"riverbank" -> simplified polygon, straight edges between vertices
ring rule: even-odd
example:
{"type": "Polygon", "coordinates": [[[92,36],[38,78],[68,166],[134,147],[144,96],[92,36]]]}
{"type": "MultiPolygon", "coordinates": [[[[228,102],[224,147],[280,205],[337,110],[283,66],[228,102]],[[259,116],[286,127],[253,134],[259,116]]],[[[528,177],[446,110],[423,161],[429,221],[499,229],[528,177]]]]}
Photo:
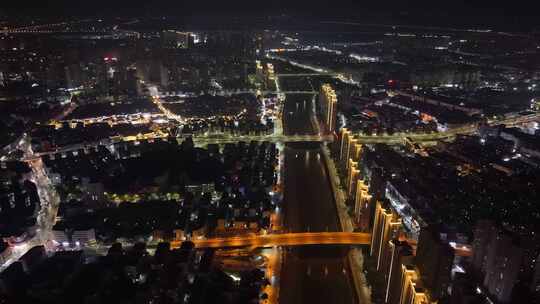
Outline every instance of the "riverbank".
{"type": "MultiPolygon", "coordinates": [[[[343,232],[354,232],[354,227],[351,218],[348,213],[348,207],[345,205],[346,197],[344,190],[342,189],[336,166],[330,155],[330,152],[326,146],[323,146],[322,150],[326,167],[328,171],[330,185],[333,193],[340,225],[343,232]]],[[[361,250],[357,248],[351,248],[348,255],[348,260],[356,293],[360,304],[371,304],[371,292],[367,282],[367,280],[363,271],[363,260],[364,258],[361,250]]]]}

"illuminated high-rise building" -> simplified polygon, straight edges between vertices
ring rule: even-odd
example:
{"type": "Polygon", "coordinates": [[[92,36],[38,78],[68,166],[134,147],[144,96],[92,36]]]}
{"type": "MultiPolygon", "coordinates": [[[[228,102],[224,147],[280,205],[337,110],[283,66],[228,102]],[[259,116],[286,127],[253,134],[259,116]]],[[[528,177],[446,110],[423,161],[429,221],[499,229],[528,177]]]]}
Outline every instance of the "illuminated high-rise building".
{"type": "Polygon", "coordinates": [[[339,151],[339,159],[341,163],[346,165],[347,164],[349,159],[348,157],[350,141],[353,139],[352,133],[348,130],[346,128],[342,128],[339,135],[340,141],[339,139],[340,144],[339,151]]]}
{"type": "Polygon", "coordinates": [[[371,216],[373,208],[371,200],[372,196],[369,192],[369,186],[363,178],[360,171],[360,161],[364,147],[352,135],[352,133],[345,128],[341,128],[339,135],[339,151],[340,165],[347,170],[347,181],[346,185],[347,195],[352,203],[354,204],[354,221],[362,231],[368,231],[370,227],[371,216]]]}
{"type": "Polygon", "coordinates": [[[258,34],[255,39],[255,43],[256,51],[257,55],[261,54],[263,52],[264,48],[264,37],[261,35],[263,34],[258,34]]]}
{"type": "Polygon", "coordinates": [[[370,227],[371,216],[373,208],[372,195],[368,191],[368,185],[361,179],[357,179],[356,194],[354,198],[354,222],[357,224],[361,231],[368,231],[370,227]]]}
{"type": "Polygon", "coordinates": [[[388,207],[386,203],[378,201],[376,204],[375,211],[370,250],[370,254],[376,261],[376,269],[379,271],[386,268],[386,264],[389,262],[388,253],[389,252],[388,248],[391,240],[398,238],[402,228],[402,222],[398,215],[389,207],[388,207]]]}
{"type": "Polygon", "coordinates": [[[402,284],[399,301],[395,303],[404,304],[430,304],[430,302],[419,273],[417,269],[412,265],[402,265],[401,280],[402,284]]]}
{"type": "Polygon", "coordinates": [[[357,179],[359,178],[359,174],[360,172],[358,168],[358,162],[350,158],[349,163],[347,167],[348,171],[348,176],[346,188],[348,197],[354,197],[356,194],[357,179]]]}
{"type": "Polygon", "coordinates": [[[413,252],[413,248],[405,241],[399,241],[398,238],[390,241],[388,246],[390,261],[388,268],[385,272],[385,290],[384,297],[385,303],[399,304],[403,287],[402,275],[403,265],[412,265],[414,257],[413,252]]]}
{"type": "Polygon", "coordinates": [[[7,80],[4,74],[4,72],[0,71],[0,87],[6,86],[7,84],[7,80]]]}
{"type": "Polygon", "coordinates": [[[381,261],[378,265],[378,271],[384,278],[384,303],[397,304],[432,304],[438,302],[433,299],[429,290],[425,285],[425,280],[415,262],[414,249],[400,234],[400,236],[387,241],[383,247],[384,254],[381,254],[381,261]]]}
{"type": "Polygon", "coordinates": [[[261,62],[262,61],[256,60],[256,75],[257,81],[261,82],[262,84],[264,77],[264,71],[263,66],[261,62]]]}
{"type": "Polygon", "coordinates": [[[337,113],[337,97],[336,93],[330,84],[323,84],[321,87],[319,97],[319,102],[321,110],[321,114],[324,122],[329,132],[334,132],[336,127],[337,113]]]}
{"type": "Polygon", "coordinates": [[[348,169],[352,162],[358,162],[362,154],[363,146],[359,143],[357,139],[355,139],[352,133],[345,128],[342,128],[339,135],[340,148],[340,161],[343,168],[348,169]]]}
{"type": "Polygon", "coordinates": [[[536,111],[540,111],[540,98],[533,98],[531,101],[531,108],[536,111]]]}
{"type": "Polygon", "coordinates": [[[275,73],[273,64],[269,63],[267,63],[266,68],[266,82],[267,88],[274,88],[275,86],[275,82],[276,78],[275,77],[275,73]]]}

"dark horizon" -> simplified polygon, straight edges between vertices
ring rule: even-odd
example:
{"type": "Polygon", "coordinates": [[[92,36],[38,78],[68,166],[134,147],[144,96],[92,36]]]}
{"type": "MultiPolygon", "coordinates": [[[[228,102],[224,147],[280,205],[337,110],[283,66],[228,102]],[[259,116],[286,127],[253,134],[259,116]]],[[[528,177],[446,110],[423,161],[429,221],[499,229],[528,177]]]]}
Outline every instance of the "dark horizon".
{"type": "Polygon", "coordinates": [[[324,1],[320,0],[314,1],[303,0],[297,1],[273,1],[269,3],[242,0],[230,1],[219,1],[203,0],[186,3],[169,1],[107,1],[100,0],[82,3],[64,0],[58,0],[52,4],[32,1],[12,2],[0,4],[0,18],[22,17],[41,18],[113,17],[139,17],[158,16],[177,17],[188,20],[201,16],[233,16],[249,21],[250,19],[284,15],[315,20],[348,20],[367,23],[421,25],[462,27],[473,26],[486,26],[512,30],[536,30],[540,25],[537,15],[540,4],[529,1],[497,2],[482,0],[471,3],[464,1],[453,1],[444,6],[432,1],[417,1],[413,4],[395,0],[387,0],[383,2],[359,3],[350,0],[324,1]]]}

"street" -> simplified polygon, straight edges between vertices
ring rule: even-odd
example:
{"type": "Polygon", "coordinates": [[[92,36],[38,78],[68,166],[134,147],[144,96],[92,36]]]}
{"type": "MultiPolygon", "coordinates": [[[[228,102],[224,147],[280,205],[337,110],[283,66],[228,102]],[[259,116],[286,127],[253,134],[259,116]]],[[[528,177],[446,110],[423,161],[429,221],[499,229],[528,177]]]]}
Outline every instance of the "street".
{"type": "Polygon", "coordinates": [[[25,151],[24,157],[33,160],[27,161],[32,171],[31,181],[36,184],[37,189],[41,204],[41,207],[38,214],[35,235],[22,243],[16,245],[12,251],[10,256],[4,264],[0,266],[0,271],[2,271],[12,263],[16,261],[31,248],[38,245],[43,245],[46,241],[51,239],[51,231],[54,224],[60,200],[56,191],[45,171],[41,158],[35,158],[27,137],[25,137],[23,142],[21,142],[20,148],[25,151]]]}

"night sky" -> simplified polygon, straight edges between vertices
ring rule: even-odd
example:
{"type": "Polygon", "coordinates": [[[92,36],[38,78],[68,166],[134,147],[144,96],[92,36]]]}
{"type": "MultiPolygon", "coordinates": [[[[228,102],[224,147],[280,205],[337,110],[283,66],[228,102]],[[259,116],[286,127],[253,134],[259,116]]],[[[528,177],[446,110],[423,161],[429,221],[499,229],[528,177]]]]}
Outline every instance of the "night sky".
{"type": "Polygon", "coordinates": [[[429,0],[373,0],[369,1],[359,0],[268,0],[264,1],[256,0],[195,0],[191,1],[177,0],[142,0],[87,0],[83,1],[75,0],[54,0],[24,1],[2,0],[0,6],[4,16],[24,15],[45,16],[87,16],[104,15],[127,16],[154,15],[183,16],[222,14],[260,16],[271,14],[284,14],[322,18],[331,18],[340,17],[358,19],[373,15],[390,16],[407,22],[432,24],[438,22],[450,25],[471,24],[518,25],[540,25],[540,1],[530,0],[497,1],[481,0],[429,0]]]}

